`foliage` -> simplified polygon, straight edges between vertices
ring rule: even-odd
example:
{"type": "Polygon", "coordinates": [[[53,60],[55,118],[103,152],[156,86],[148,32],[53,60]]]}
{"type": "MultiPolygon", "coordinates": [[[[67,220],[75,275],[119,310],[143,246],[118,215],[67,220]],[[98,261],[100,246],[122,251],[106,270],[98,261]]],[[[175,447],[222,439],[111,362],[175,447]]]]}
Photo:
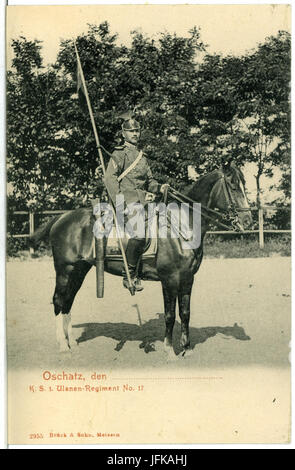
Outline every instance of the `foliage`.
{"type": "MultiPolygon", "coordinates": [[[[117,34],[112,34],[107,22],[97,25],[89,25],[89,30],[76,39],[101,144],[111,152],[120,139],[121,122],[119,115],[129,109],[134,110],[143,127],[140,145],[145,148],[156,178],[161,182],[168,182],[180,190],[188,184],[187,166],[192,164],[200,174],[216,168],[229,159],[233,159],[240,165],[253,160],[257,165],[257,197],[259,201],[261,191],[260,178],[263,173],[271,176],[273,166],[280,167],[284,174],[279,186],[288,199],[290,195],[290,113],[289,92],[290,70],[290,34],[283,32],[269,38],[255,50],[240,57],[213,55],[207,54],[200,63],[198,55],[205,50],[198,28],[194,28],[184,37],[162,32],[157,41],[136,30],[131,33],[132,41],[130,47],[118,45],[117,34]]],[[[62,40],[56,62],[45,69],[42,62],[42,46],[38,40],[30,41],[21,37],[12,41],[14,56],[11,69],[7,76],[7,123],[8,181],[12,187],[12,199],[15,207],[35,210],[55,208],[64,209],[80,206],[103,192],[102,173],[98,160],[96,146],[84,96],[77,92],[77,65],[73,41],[62,40]]]]}
{"type": "Polygon", "coordinates": [[[71,180],[76,169],[72,164],[73,156],[60,142],[61,138],[66,132],[63,119],[65,102],[68,98],[64,79],[59,76],[53,66],[44,71],[40,54],[40,47],[37,41],[28,44],[24,37],[13,42],[15,57],[13,64],[17,72],[9,71],[7,82],[7,127],[8,137],[7,142],[8,164],[7,177],[8,183],[12,183],[14,200],[18,203],[18,209],[24,202],[28,208],[35,209],[43,207],[52,208],[56,205],[67,202],[63,194],[63,188],[71,185],[71,180]]]}
{"type": "MultiPolygon", "coordinates": [[[[218,55],[207,55],[200,67],[198,79],[198,92],[200,103],[200,136],[206,161],[205,169],[212,167],[218,162],[232,158],[238,163],[255,162],[257,166],[256,180],[257,184],[257,203],[260,204],[261,189],[260,180],[262,173],[272,177],[272,167],[278,166],[287,174],[290,163],[290,104],[289,100],[290,86],[290,35],[285,32],[280,32],[276,37],[267,38],[265,43],[259,45],[257,49],[241,57],[222,57],[218,55]]],[[[290,187],[289,179],[283,178],[280,189],[287,192],[290,187]]]]}
{"type": "Polygon", "coordinates": [[[239,114],[247,128],[249,153],[247,161],[254,161],[257,165],[256,181],[257,185],[257,202],[259,206],[261,193],[260,178],[263,173],[271,177],[273,166],[281,167],[286,164],[290,166],[290,99],[289,101],[291,74],[290,64],[291,42],[290,33],[280,32],[277,36],[268,38],[264,43],[259,45],[257,51],[245,57],[245,71],[240,82],[241,92],[243,99],[240,105],[239,114]]]}

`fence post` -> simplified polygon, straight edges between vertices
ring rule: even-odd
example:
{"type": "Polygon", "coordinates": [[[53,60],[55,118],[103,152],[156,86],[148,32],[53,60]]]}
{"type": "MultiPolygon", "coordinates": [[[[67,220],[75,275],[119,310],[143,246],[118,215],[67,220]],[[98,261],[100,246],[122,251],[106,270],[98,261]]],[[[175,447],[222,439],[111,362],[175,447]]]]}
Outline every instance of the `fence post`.
{"type": "Polygon", "coordinates": [[[264,223],[263,218],[263,207],[259,207],[258,212],[259,230],[259,247],[262,249],[264,249],[264,233],[263,228],[264,223]]]}
{"type": "MultiPolygon", "coordinates": [[[[30,236],[33,235],[34,231],[34,214],[33,212],[29,212],[29,234],[30,236]]],[[[30,255],[32,255],[34,252],[34,248],[32,247],[29,248],[30,255]]]]}

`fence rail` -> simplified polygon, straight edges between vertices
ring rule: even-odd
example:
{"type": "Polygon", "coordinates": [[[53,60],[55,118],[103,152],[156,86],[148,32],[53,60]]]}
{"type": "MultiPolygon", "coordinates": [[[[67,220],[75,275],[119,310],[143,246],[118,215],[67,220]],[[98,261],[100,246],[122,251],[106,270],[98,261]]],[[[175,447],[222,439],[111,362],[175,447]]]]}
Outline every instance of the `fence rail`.
{"type": "MultiPolygon", "coordinates": [[[[249,210],[252,211],[258,211],[258,229],[251,230],[247,230],[240,232],[230,230],[220,231],[208,231],[207,234],[223,235],[230,234],[235,235],[254,234],[258,234],[259,242],[259,246],[262,250],[264,247],[264,233],[291,233],[291,230],[287,229],[264,229],[264,211],[269,210],[291,210],[291,207],[269,206],[261,206],[260,208],[256,207],[250,207],[249,210]]],[[[27,238],[31,236],[34,232],[35,228],[35,214],[49,215],[53,215],[62,214],[71,211],[69,210],[47,210],[38,212],[24,211],[14,211],[13,214],[16,215],[29,215],[29,234],[7,234],[13,238],[27,238]]],[[[34,251],[34,248],[30,247],[30,251],[31,255],[34,251]]]]}

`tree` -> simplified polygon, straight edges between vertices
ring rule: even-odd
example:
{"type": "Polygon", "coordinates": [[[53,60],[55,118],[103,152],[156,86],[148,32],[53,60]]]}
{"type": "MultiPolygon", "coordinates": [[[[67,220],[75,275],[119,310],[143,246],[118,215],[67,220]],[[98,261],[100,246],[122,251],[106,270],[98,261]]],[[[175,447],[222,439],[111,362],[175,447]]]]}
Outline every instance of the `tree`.
{"type": "MultiPolygon", "coordinates": [[[[149,157],[155,176],[161,182],[167,182],[180,189],[188,184],[187,166],[192,164],[199,173],[214,169],[232,157],[240,165],[250,160],[257,164],[257,201],[260,202],[260,174],[271,175],[272,165],[280,166],[287,176],[290,165],[290,107],[289,100],[290,58],[290,35],[282,32],[276,37],[269,38],[254,51],[241,57],[206,55],[202,63],[197,63],[198,54],[205,50],[198,28],[193,28],[185,38],[169,33],[162,33],[157,41],[137,31],[133,31],[130,48],[117,44],[117,35],[111,33],[108,23],[90,25],[88,31],[75,39],[77,44],[102,145],[111,152],[120,139],[121,123],[120,114],[128,110],[134,110],[143,127],[141,143],[149,157]]],[[[103,188],[95,141],[84,97],[77,94],[77,66],[73,41],[62,41],[56,63],[45,69],[42,64],[40,41],[29,41],[22,37],[12,42],[14,57],[7,81],[8,125],[8,179],[13,185],[13,196],[19,202],[34,208],[62,208],[79,206],[88,198],[101,194],[103,188]]],[[[287,191],[285,178],[282,188],[287,191]]]]}
{"type": "Polygon", "coordinates": [[[58,205],[63,201],[63,196],[59,193],[71,178],[73,170],[65,149],[60,145],[60,141],[65,132],[63,119],[64,111],[64,104],[67,98],[64,80],[59,77],[55,68],[50,66],[46,71],[42,64],[40,41],[28,41],[22,37],[13,41],[14,57],[12,64],[12,70],[8,72],[7,83],[7,129],[8,133],[7,148],[8,169],[7,174],[8,182],[12,183],[13,193],[14,198],[18,203],[19,208],[24,205],[33,209],[44,207],[53,207],[58,199],[58,205]]]}
{"type": "MultiPolygon", "coordinates": [[[[87,33],[78,37],[76,41],[102,145],[111,151],[118,141],[122,122],[118,117],[123,112],[129,109],[134,110],[143,127],[141,145],[145,148],[156,176],[161,182],[167,180],[175,185],[183,184],[187,170],[185,161],[180,157],[183,147],[179,142],[178,135],[185,133],[189,136],[192,107],[188,105],[192,100],[191,87],[196,77],[195,58],[196,53],[204,48],[197,28],[190,31],[188,38],[181,38],[176,35],[163,34],[157,42],[136,31],[132,32],[132,42],[130,48],[116,45],[116,35],[111,35],[107,22],[97,26],[90,26],[87,33]],[[164,167],[165,171],[159,171],[164,167]]],[[[72,130],[71,145],[73,149],[72,137],[76,134],[75,147],[80,154],[87,155],[87,161],[92,162],[93,168],[97,165],[97,161],[94,138],[89,120],[85,119],[85,112],[76,108],[75,115],[72,114],[73,108],[69,107],[65,117],[72,130]],[[86,135],[87,149],[81,137],[86,135]]],[[[57,62],[60,72],[69,78],[68,86],[73,94],[76,82],[76,60],[73,45],[70,41],[63,41],[61,46],[57,62]]]]}
{"type": "Polygon", "coordinates": [[[259,206],[262,192],[260,183],[261,175],[272,176],[272,167],[281,167],[287,176],[290,163],[290,105],[289,100],[290,66],[290,34],[281,31],[277,36],[269,38],[255,50],[240,57],[213,55],[207,55],[200,65],[193,93],[198,96],[198,120],[195,131],[200,143],[198,150],[200,155],[199,166],[195,165],[199,172],[210,170],[221,165],[223,161],[234,159],[237,164],[241,165],[247,162],[255,162],[257,166],[256,180],[257,186],[257,202],[259,206]]]}
{"type": "Polygon", "coordinates": [[[289,99],[291,74],[290,65],[291,38],[288,32],[280,32],[276,37],[267,38],[265,42],[259,45],[257,51],[243,58],[245,65],[245,72],[239,81],[239,85],[243,98],[239,107],[239,116],[244,122],[248,135],[248,161],[254,161],[257,165],[256,183],[257,189],[257,205],[261,204],[261,191],[260,179],[263,174],[272,176],[272,166],[290,165],[290,103],[289,99]]]}

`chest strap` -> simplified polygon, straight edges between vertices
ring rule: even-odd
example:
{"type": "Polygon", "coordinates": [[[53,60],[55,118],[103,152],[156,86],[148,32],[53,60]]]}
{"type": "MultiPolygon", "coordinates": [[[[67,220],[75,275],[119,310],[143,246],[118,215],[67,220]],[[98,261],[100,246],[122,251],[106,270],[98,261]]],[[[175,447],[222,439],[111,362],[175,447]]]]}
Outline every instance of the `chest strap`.
{"type": "Polygon", "coordinates": [[[133,170],[138,163],[141,159],[143,155],[143,153],[141,150],[138,155],[132,164],[128,167],[118,176],[117,181],[119,182],[132,170],[133,170]]]}

